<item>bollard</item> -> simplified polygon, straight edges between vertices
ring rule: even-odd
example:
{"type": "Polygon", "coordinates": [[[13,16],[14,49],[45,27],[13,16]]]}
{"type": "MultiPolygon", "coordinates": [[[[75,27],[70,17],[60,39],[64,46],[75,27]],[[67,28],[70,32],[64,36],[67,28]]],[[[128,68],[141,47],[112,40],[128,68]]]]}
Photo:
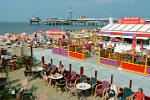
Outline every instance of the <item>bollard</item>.
{"type": "Polygon", "coordinates": [[[42,63],[45,64],[44,56],[42,56],[41,59],[42,63]]]}
{"type": "Polygon", "coordinates": [[[81,76],[84,72],[84,68],[82,67],[80,67],[80,74],[81,76]]]}
{"type": "Polygon", "coordinates": [[[129,88],[132,88],[132,80],[130,80],[129,84],[129,88]]]}
{"type": "Polygon", "coordinates": [[[97,70],[95,70],[95,78],[97,78],[97,70]]]}
{"type": "Polygon", "coordinates": [[[69,71],[70,73],[72,69],[72,65],[70,64],[69,64],[69,71]]]}
{"type": "Polygon", "coordinates": [[[111,84],[113,84],[113,73],[111,76],[111,84]]]}
{"type": "Polygon", "coordinates": [[[62,61],[60,61],[59,64],[60,67],[62,65],[62,61]]]}
{"type": "Polygon", "coordinates": [[[68,83],[70,83],[71,76],[72,64],[69,64],[69,68],[68,79],[68,83]]]}
{"type": "Polygon", "coordinates": [[[53,66],[53,59],[50,59],[50,62],[53,66]]]}
{"type": "Polygon", "coordinates": [[[32,65],[31,65],[32,67],[34,62],[33,57],[33,49],[31,45],[30,48],[30,49],[32,61],[32,65]]]}

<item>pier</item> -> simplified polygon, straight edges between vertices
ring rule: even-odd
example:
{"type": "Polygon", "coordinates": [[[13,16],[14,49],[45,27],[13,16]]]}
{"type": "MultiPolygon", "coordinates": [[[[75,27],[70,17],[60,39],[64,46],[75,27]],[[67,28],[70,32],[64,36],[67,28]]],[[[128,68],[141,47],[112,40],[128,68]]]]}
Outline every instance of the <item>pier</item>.
{"type": "MultiPolygon", "coordinates": [[[[110,20],[110,18],[65,18],[67,19],[59,18],[50,18],[43,20],[39,19],[41,18],[36,17],[34,18],[30,18],[30,23],[31,25],[34,24],[50,25],[57,25],[55,26],[60,25],[70,25],[85,26],[104,26],[108,24],[110,20]]],[[[113,22],[115,22],[119,19],[113,19],[113,22]]]]}
{"type": "MultiPolygon", "coordinates": [[[[30,23],[31,25],[34,24],[50,25],[57,25],[55,26],[62,25],[72,25],[76,26],[74,25],[79,26],[104,26],[111,22],[112,23],[113,23],[117,22],[118,18],[86,18],[88,17],[82,18],[83,17],[77,18],[65,18],[67,19],[63,18],[50,18],[42,20],[38,17],[33,17],[35,18],[30,18],[30,23]]],[[[150,21],[148,20],[145,21],[149,23],[150,21]]]]}

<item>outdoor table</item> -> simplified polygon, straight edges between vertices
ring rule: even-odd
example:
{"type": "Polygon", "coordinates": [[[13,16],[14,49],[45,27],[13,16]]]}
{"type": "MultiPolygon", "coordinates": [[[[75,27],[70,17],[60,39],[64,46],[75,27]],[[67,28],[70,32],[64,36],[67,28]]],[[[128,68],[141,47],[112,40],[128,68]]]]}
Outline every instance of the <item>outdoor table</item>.
{"type": "Polygon", "coordinates": [[[59,82],[61,78],[62,80],[63,76],[64,75],[57,73],[53,75],[50,75],[50,77],[53,81],[55,86],[56,82],[60,83],[59,82]]]}
{"type": "Polygon", "coordinates": [[[32,70],[33,75],[35,72],[37,76],[40,76],[40,72],[44,70],[44,68],[43,67],[39,67],[35,66],[37,67],[32,67],[31,72],[32,70]]]}
{"type": "Polygon", "coordinates": [[[91,88],[91,85],[87,83],[78,83],[76,86],[77,89],[81,90],[82,94],[83,92],[83,97],[81,97],[86,99],[86,95],[85,91],[91,88]]]}
{"type": "Polygon", "coordinates": [[[40,72],[44,70],[44,68],[42,67],[33,67],[32,70],[32,72],[40,72]]]}
{"type": "Polygon", "coordinates": [[[63,75],[58,73],[57,74],[51,75],[50,78],[55,80],[59,80],[59,79],[63,78],[63,75]]]}

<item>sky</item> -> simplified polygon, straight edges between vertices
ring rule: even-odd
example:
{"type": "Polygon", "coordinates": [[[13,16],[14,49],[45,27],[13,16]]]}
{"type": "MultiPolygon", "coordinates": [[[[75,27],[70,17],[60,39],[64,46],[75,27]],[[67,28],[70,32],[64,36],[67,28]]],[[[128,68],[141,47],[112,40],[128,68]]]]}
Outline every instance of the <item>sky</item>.
{"type": "Polygon", "coordinates": [[[73,17],[76,18],[80,16],[94,17],[105,18],[112,17],[117,18],[129,16],[138,16],[144,18],[150,18],[150,14],[149,10],[150,4],[150,0],[0,0],[0,21],[6,21],[23,22],[28,21],[28,19],[32,16],[36,16],[42,18],[40,19],[45,19],[49,17],[67,18],[68,16],[69,5],[70,6],[71,6],[73,13],[73,17]]]}

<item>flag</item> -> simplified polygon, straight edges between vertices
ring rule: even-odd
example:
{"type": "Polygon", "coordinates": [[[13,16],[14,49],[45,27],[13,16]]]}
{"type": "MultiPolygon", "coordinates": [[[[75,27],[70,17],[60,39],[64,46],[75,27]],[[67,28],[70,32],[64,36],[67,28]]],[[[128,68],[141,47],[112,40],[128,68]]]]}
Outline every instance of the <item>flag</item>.
{"type": "Polygon", "coordinates": [[[143,42],[141,40],[140,45],[140,50],[143,51],[143,42]]]}
{"type": "Polygon", "coordinates": [[[132,48],[131,55],[134,56],[136,48],[136,36],[134,35],[132,39],[132,48]]]}

